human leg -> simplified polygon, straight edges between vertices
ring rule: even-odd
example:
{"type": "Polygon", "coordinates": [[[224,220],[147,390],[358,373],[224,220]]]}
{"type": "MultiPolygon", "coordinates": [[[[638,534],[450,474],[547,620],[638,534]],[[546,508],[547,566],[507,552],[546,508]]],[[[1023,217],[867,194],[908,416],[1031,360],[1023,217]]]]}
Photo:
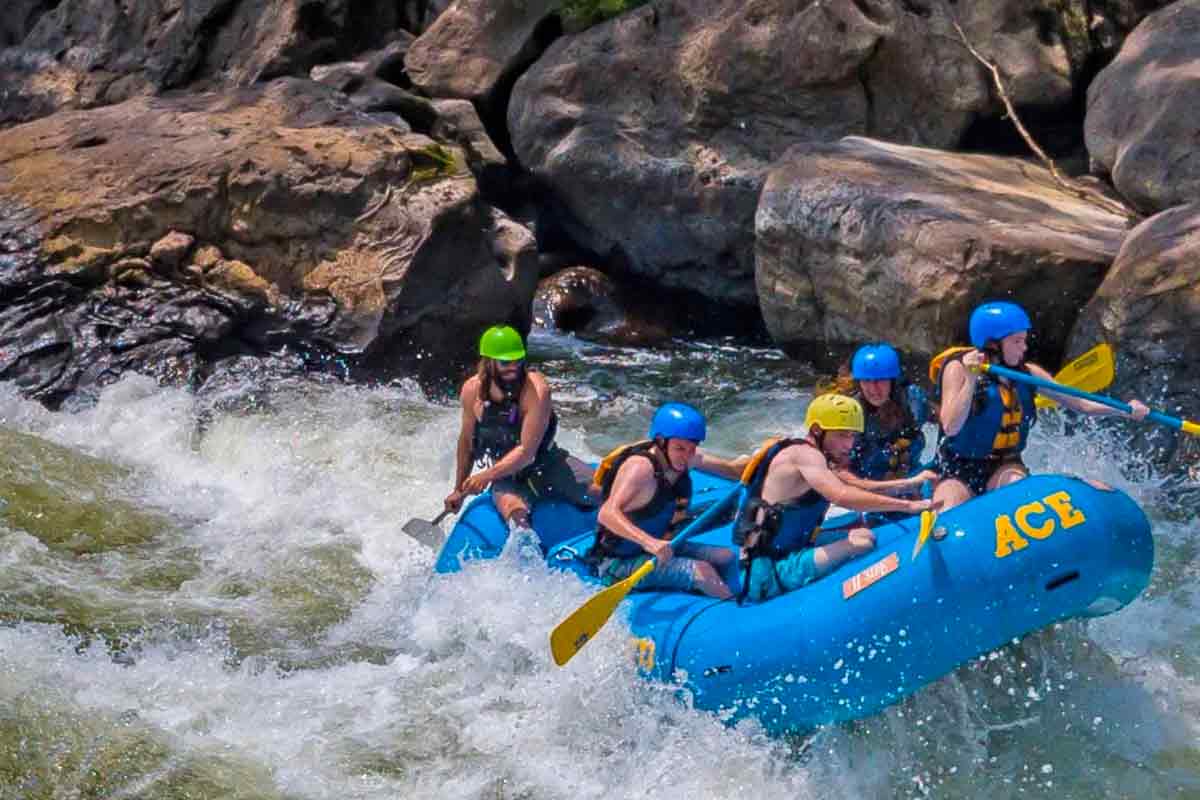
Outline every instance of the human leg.
{"type": "Polygon", "coordinates": [[[1027,468],[1019,458],[1002,461],[987,481],[987,489],[990,490],[1009,485],[1027,477],[1029,473],[1027,468]]]}
{"type": "Polygon", "coordinates": [[[972,498],[974,495],[965,483],[961,479],[950,477],[942,477],[935,486],[933,494],[934,505],[940,508],[943,512],[953,507],[961,504],[972,498]]]}
{"type": "Polygon", "coordinates": [[[599,499],[593,492],[592,482],[593,470],[585,463],[569,454],[561,448],[555,447],[551,452],[546,454],[530,477],[529,483],[538,497],[544,499],[559,498],[581,508],[596,508],[599,504],[599,499]]]}
{"type": "Polygon", "coordinates": [[[509,478],[494,482],[491,488],[493,502],[498,512],[507,525],[525,528],[531,528],[531,522],[530,511],[533,499],[531,489],[509,478]]]}

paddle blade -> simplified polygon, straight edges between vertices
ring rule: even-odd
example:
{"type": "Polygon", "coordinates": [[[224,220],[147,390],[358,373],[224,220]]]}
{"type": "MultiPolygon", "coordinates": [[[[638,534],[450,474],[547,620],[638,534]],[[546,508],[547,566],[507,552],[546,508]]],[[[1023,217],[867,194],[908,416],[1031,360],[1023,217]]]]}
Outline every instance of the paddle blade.
{"type": "Polygon", "coordinates": [[[1181,427],[1184,432],[1194,436],[1200,436],[1200,423],[1184,420],[1181,427]]]}
{"type": "Polygon", "coordinates": [[[403,532],[412,537],[420,543],[435,549],[441,546],[444,537],[441,529],[433,523],[427,520],[414,518],[408,521],[402,528],[403,532]]]}
{"type": "Polygon", "coordinates": [[[621,601],[642,579],[654,569],[655,562],[652,558],[627,578],[597,593],[554,628],[550,635],[551,652],[557,666],[563,666],[583,648],[607,622],[621,601]]]}
{"type": "Polygon", "coordinates": [[[922,549],[929,537],[936,519],[935,511],[926,510],[921,512],[919,533],[910,557],[910,561],[914,560],[922,549]]]}
{"type": "MultiPolygon", "coordinates": [[[[1106,343],[1102,343],[1073,360],[1054,376],[1055,382],[1090,392],[1099,392],[1110,386],[1115,378],[1115,357],[1111,346],[1106,343]]],[[[1038,394],[1036,401],[1038,408],[1050,408],[1057,407],[1057,402],[1038,394]]]]}

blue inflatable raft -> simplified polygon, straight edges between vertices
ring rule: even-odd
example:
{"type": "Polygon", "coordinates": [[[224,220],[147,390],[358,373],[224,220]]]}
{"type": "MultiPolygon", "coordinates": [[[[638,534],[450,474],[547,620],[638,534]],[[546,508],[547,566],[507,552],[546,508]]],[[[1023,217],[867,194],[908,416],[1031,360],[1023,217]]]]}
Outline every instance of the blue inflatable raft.
{"type": "MultiPolygon", "coordinates": [[[[692,594],[663,592],[632,592],[617,613],[626,613],[639,666],[653,678],[682,680],[698,707],[716,712],[731,722],[755,716],[769,732],[777,733],[871,715],[953,670],[958,665],[1056,621],[1109,614],[1131,602],[1148,584],[1153,562],[1153,543],[1147,518],[1125,493],[1068,476],[1038,475],[977,498],[940,516],[936,528],[942,539],[929,541],[915,559],[910,559],[920,522],[913,518],[876,527],[877,547],[802,589],[759,604],[740,605],[692,594]]],[[[533,520],[549,562],[596,583],[580,557],[591,544],[595,516],[565,505],[550,502],[534,509],[533,520]]],[[[435,569],[442,573],[457,571],[464,559],[495,557],[503,547],[508,533],[486,494],[465,509],[439,555],[435,569]]],[[[712,476],[693,473],[695,507],[725,495],[735,484],[712,476]]],[[[694,538],[703,543],[731,545],[729,523],[694,538]]],[[[827,521],[826,529],[858,519],[856,514],[827,521]]],[[[736,563],[725,576],[736,587],[736,563]]]]}

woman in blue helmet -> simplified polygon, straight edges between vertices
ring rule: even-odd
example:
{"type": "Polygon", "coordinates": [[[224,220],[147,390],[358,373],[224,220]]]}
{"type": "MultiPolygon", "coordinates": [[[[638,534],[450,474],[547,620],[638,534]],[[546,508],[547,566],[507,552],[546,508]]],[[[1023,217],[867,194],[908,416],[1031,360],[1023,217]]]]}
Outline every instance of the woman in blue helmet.
{"type": "Polygon", "coordinates": [[[859,400],[865,412],[865,425],[850,453],[848,468],[837,472],[844,482],[867,490],[909,495],[916,494],[923,483],[936,479],[936,472],[922,469],[920,458],[926,444],[922,427],[928,418],[928,398],[921,388],[904,380],[899,353],[888,343],[865,344],[855,352],[850,363],[849,375],[840,375],[837,384],[838,391],[859,400]]]}
{"type": "MultiPolygon", "coordinates": [[[[1054,379],[1043,367],[1025,361],[1031,321],[1024,309],[1012,302],[984,302],[972,312],[968,326],[972,348],[952,348],[935,358],[929,371],[940,403],[938,418],[940,433],[937,470],[942,476],[935,488],[934,500],[941,500],[943,509],[955,506],[978,494],[1020,480],[1029,474],[1022,457],[1030,429],[1036,420],[1035,389],[1027,384],[1014,383],[979,370],[984,363],[995,363],[1048,380],[1054,379]]],[[[1095,415],[1124,415],[1106,405],[1047,391],[1046,396],[1075,411],[1095,415]]],[[[1140,400],[1130,400],[1134,419],[1143,419],[1150,411],[1140,400]]]]}
{"type": "Polygon", "coordinates": [[[718,459],[697,449],[706,436],[706,419],[697,409],[683,403],[668,403],[659,408],[652,419],[647,440],[617,448],[603,460],[595,475],[601,497],[596,542],[590,554],[602,579],[610,584],[623,580],[653,556],[657,567],[638,585],[638,589],[670,589],[698,592],[723,599],[733,596],[720,571],[733,561],[734,552],[726,548],[684,543],[674,552],[669,543],[673,526],[686,514],[691,494],[690,468],[697,468],[735,478],[741,475],[735,462],[718,459]]]}

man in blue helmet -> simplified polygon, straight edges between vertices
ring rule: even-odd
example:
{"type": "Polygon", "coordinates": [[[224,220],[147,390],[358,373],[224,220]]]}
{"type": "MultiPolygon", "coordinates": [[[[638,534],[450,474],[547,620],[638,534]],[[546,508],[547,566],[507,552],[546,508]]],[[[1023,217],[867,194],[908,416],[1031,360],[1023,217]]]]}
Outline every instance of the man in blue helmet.
{"type": "Polygon", "coordinates": [[[638,589],[669,589],[697,592],[723,599],[733,595],[721,575],[721,569],[733,562],[734,553],[726,548],[684,543],[674,553],[669,543],[673,526],[686,514],[691,494],[690,468],[698,468],[737,479],[739,471],[733,462],[710,456],[697,448],[706,436],[706,419],[697,409],[682,403],[668,403],[659,408],[652,419],[647,440],[617,448],[603,460],[594,477],[603,500],[599,510],[596,542],[588,558],[596,563],[600,577],[609,584],[625,579],[651,557],[656,558],[656,569],[639,584],[638,589]]]}
{"type": "MultiPolygon", "coordinates": [[[[1021,456],[1036,418],[1035,389],[1027,384],[1011,382],[979,370],[984,363],[994,363],[1048,380],[1054,379],[1043,367],[1025,361],[1031,320],[1023,308],[1011,302],[985,302],[972,312],[968,326],[972,348],[951,348],[934,359],[929,370],[940,405],[938,417],[941,436],[936,470],[942,475],[935,489],[934,500],[941,500],[944,508],[953,507],[981,493],[1020,480],[1029,474],[1021,456]]],[[[1046,391],[1046,396],[1071,409],[1091,415],[1124,415],[1103,404],[1046,391]]],[[[1142,420],[1150,411],[1143,402],[1131,399],[1132,418],[1142,420]]]]}
{"type": "Polygon", "coordinates": [[[920,387],[904,380],[899,353],[889,344],[881,342],[863,345],[853,354],[848,371],[844,368],[835,385],[835,392],[858,399],[864,410],[865,426],[850,452],[848,467],[837,471],[841,480],[859,488],[913,497],[923,484],[937,478],[937,473],[922,468],[921,455],[925,446],[925,436],[922,427],[928,419],[928,397],[920,387]]]}

